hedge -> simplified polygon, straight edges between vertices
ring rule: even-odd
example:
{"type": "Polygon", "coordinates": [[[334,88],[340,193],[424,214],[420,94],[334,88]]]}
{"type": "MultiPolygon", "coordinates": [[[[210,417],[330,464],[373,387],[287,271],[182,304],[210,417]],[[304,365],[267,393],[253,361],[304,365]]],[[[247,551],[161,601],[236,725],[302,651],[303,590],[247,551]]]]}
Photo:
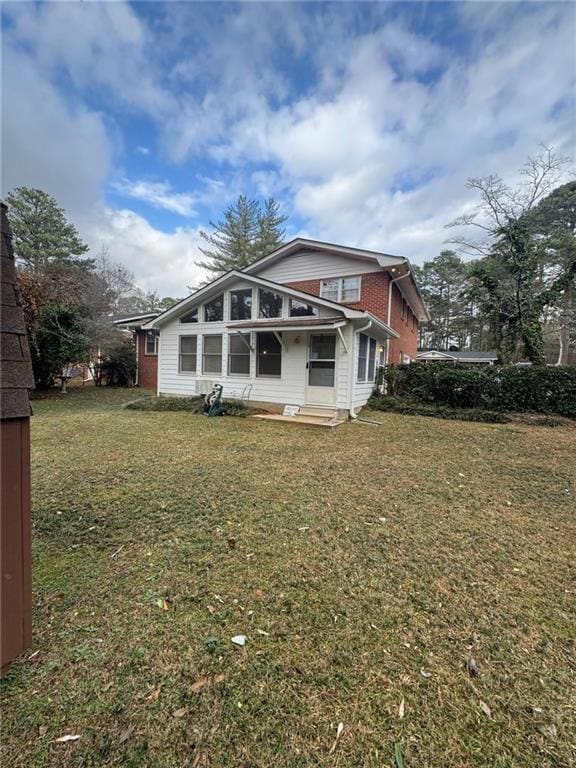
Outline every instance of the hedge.
{"type": "MultiPolygon", "coordinates": [[[[194,414],[204,414],[204,397],[144,397],[128,403],[123,407],[131,410],[152,411],[187,411],[194,414]]],[[[244,417],[250,413],[250,409],[246,408],[243,404],[238,401],[232,400],[223,400],[222,403],[226,410],[227,415],[244,417]]]]}
{"type": "Polygon", "coordinates": [[[388,367],[386,372],[387,392],[397,398],[429,404],[447,406],[453,408],[484,409],[496,411],[554,413],[576,419],[576,367],[518,367],[512,366],[500,367],[490,366],[474,368],[462,365],[428,364],[417,363],[413,364],[388,367]]]}
{"type": "Polygon", "coordinates": [[[469,421],[487,423],[506,423],[511,419],[503,413],[479,408],[451,408],[447,406],[427,404],[413,401],[404,400],[391,396],[373,395],[368,402],[368,407],[375,410],[398,413],[406,415],[433,417],[448,420],[469,421]]]}

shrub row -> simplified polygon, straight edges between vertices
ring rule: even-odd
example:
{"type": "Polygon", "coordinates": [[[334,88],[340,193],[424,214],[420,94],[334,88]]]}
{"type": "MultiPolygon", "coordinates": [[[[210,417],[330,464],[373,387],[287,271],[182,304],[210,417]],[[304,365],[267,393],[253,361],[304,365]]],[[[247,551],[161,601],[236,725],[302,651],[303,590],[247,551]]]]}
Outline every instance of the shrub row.
{"type": "Polygon", "coordinates": [[[555,413],[565,416],[576,417],[576,367],[541,367],[519,368],[514,366],[473,368],[469,366],[415,363],[410,365],[388,366],[386,373],[388,393],[396,398],[454,408],[478,408],[497,411],[555,413]]]}
{"type": "Polygon", "coordinates": [[[368,407],[377,410],[399,413],[406,415],[429,416],[443,419],[489,423],[507,423],[510,419],[504,413],[477,408],[473,409],[457,408],[451,408],[447,406],[434,405],[399,399],[392,396],[373,395],[368,403],[368,407]]]}
{"type": "MultiPolygon", "coordinates": [[[[196,414],[204,414],[204,397],[146,397],[128,403],[125,407],[129,409],[145,411],[186,411],[196,414]]],[[[223,404],[226,409],[226,414],[234,416],[244,416],[248,415],[249,411],[242,403],[231,400],[223,400],[223,404]]]]}

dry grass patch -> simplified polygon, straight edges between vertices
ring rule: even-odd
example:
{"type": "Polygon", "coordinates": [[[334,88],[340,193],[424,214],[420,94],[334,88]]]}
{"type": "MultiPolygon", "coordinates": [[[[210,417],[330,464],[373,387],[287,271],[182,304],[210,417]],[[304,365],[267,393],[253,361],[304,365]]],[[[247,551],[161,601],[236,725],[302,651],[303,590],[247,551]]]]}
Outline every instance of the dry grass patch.
{"type": "Polygon", "coordinates": [[[574,507],[576,467],[576,433],[573,428],[470,424],[378,413],[382,427],[352,424],[328,431],[236,418],[209,419],[185,413],[143,413],[119,408],[134,392],[98,392],[36,403],[33,427],[35,611],[34,658],[17,663],[4,683],[3,766],[102,766],[284,768],[311,766],[394,766],[396,744],[407,768],[568,766],[575,760],[574,612],[574,507]],[[471,678],[465,665],[472,655],[480,675],[471,678]],[[82,736],[73,743],[55,743],[64,733],[82,736]],[[249,638],[244,649],[230,643],[239,633],[249,638]]]}

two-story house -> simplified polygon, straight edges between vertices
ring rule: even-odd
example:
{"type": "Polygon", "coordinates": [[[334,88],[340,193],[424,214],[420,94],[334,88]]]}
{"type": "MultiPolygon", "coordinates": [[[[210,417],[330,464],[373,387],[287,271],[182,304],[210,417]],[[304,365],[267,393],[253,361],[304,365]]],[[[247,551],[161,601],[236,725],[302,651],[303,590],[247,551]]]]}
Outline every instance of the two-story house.
{"type": "Polygon", "coordinates": [[[223,385],[225,398],[244,398],[272,409],[285,405],[312,406],[353,414],[364,405],[372,392],[378,367],[387,363],[408,362],[416,358],[419,323],[429,318],[407,258],[297,238],[241,271],[234,270],[219,277],[141,327],[147,335],[146,348],[158,357],[157,392],[169,395],[195,395],[207,393],[216,382],[223,385]]]}

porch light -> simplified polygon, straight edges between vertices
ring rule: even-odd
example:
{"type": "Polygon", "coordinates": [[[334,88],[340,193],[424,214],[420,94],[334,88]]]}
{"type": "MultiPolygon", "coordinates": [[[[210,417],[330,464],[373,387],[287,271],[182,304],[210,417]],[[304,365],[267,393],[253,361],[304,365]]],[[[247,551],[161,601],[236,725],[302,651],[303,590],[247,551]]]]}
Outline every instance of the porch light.
{"type": "Polygon", "coordinates": [[[384,352],[384,347],[385,346],[381,345],[379,347],[379,352],[382,353],[384,352]]]}

